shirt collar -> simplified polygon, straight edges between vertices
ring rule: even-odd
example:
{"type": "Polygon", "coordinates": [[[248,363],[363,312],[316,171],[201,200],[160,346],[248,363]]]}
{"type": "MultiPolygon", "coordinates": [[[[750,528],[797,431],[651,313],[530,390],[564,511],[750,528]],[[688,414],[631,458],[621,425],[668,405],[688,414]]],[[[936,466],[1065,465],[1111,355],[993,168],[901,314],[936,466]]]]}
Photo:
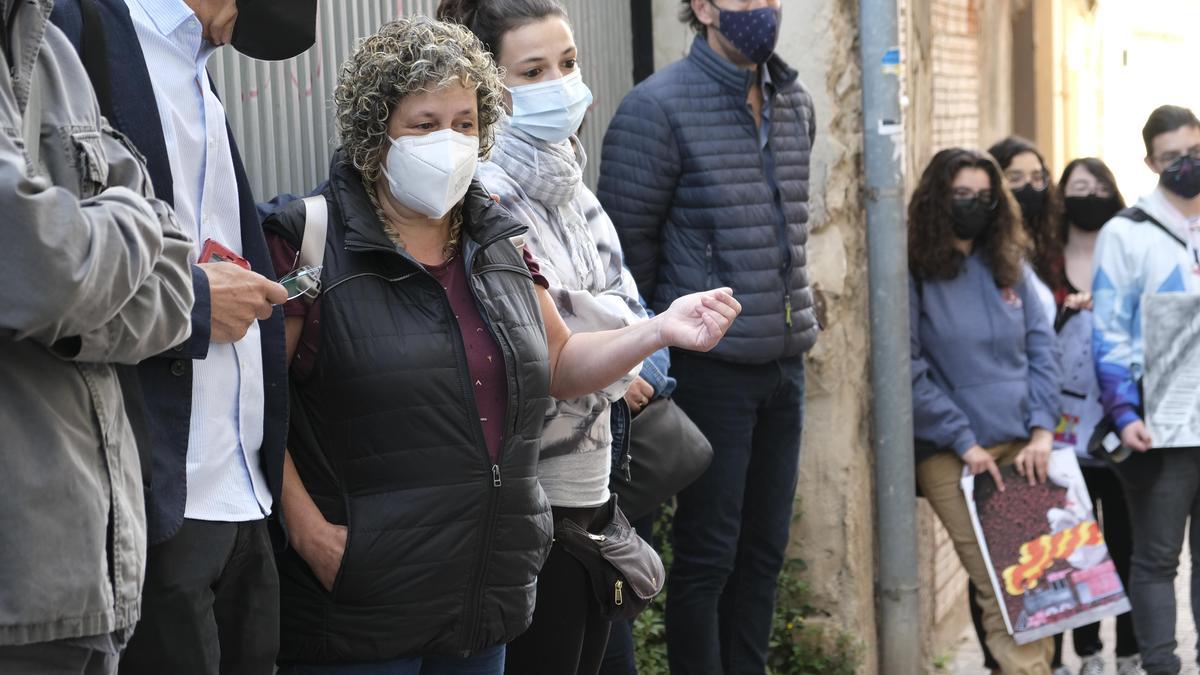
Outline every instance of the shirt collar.
{"type": "Polygon", "coordinates": [[[170,36],[177,30],[190,18],[195,16],[194,12],[185,4],[184,0],[132,0],[139,4],[152,21],[159,32],[165,36],[170,36]]]}
{"type": "Polygon", "coordinates": [[[761,73],[761,78],[760,83],[763,92],[764,98],[772,98],[776,90],[776,87],[771,75],[771,70],[765,62],[757,68],[761,73]]]}

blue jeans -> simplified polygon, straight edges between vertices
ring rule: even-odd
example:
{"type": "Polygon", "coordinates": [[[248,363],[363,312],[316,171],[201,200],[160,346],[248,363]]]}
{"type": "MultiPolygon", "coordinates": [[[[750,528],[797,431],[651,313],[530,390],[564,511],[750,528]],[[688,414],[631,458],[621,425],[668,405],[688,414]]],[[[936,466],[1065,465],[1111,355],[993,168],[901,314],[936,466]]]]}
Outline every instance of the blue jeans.
{"type": "Polygon", "coordinates": [[[735,364],[695,355],[672,352],[672,375],[679,381],[674,399],[712,442],[714,458],[706,473],[679,495],[673,528],[674,562],[669,574],[666,613],[668,655],[673,675],[764,674],[778,578],[785,559],[797,484],[805,385],[802,356],[758,365],[735,364]]]}
{"type": "Polygon", "coordinates": [[[276,675],[503,675],[506,650],[504,644],[481,651],[468,657],[442,657],[408,658],[389,661],[362,663],[323,665],[290,664],[280,666],[276,675]]]}
{"type": "Polygon", "coordinates": [[[1194,569],[1200,559],[1200,449],[1153,449],[1144,455],[1132,457],[1118,467],[1129,506],[1133,543],[1129,593],[1133,609],[1134,629],[1146,672],[1150,675],[1177,675],[1182,663],[1177,655],[1175,578],[1186,529],[1190,517],[1190,542],[1193,565],[1190,588],[1194,626],[1200,627],[1200,577],[1194,569]]]}

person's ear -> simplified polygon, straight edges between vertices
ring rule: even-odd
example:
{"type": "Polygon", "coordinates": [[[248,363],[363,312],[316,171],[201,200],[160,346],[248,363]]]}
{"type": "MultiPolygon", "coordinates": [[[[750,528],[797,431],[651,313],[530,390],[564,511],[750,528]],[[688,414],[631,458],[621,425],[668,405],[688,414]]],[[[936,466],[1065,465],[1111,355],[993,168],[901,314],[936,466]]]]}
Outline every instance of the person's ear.
{"type": "Polygon", "coordinates": [[[708,0],[691,0],[692,11],[700,22],[707,27],[718,27],[717,23],[719,15],[719,10],[708,0]]]}
{"type": "Polygon", "coordinates": [[[1161,173],[1152,157],[1148,156],[1144,158],[1144,162],[1151,171],[1156,174],[1160,174],[1161,173]]]}

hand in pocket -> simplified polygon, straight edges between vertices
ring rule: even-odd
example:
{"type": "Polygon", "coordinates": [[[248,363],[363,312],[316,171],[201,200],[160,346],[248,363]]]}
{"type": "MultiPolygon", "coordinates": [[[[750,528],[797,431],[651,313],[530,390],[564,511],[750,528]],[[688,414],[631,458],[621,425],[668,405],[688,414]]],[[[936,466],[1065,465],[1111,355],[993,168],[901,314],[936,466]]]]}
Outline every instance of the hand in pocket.
{"type": "Polygon", "coordinates": [[[326,522],[315,524],[303,537],[297,537],[295,541],[296,550],[309,566],[325,589],[331,592],[341,566],[346,548],[348,533],[347,527],[326,522]]]}

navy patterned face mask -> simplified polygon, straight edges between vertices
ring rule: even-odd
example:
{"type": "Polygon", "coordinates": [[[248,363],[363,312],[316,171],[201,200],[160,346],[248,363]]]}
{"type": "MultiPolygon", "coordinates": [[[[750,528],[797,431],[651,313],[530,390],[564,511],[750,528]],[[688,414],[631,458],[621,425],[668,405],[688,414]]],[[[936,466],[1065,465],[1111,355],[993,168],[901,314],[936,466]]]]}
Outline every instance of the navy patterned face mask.
{"type": "Polygon", "coordinates": [[[769,7],[751,10],[736,11],[722,9],[713,2],[713,6],[720,10],[718,27],[722,35],[732,43],[735,48],[754,64],[764,64],[774,51],[778,38],[781,15],[781,10],[769,7]]]}

